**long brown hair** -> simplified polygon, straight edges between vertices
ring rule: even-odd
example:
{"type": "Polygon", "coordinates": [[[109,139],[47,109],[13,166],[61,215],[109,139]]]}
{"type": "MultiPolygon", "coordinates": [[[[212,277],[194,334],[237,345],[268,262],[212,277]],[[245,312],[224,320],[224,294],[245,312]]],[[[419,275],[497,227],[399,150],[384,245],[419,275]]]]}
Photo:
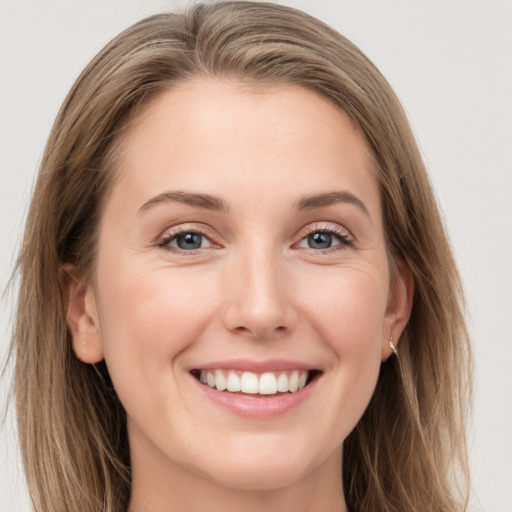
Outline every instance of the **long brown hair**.
{"type": "Polygon", "coordinates": [[[411,268],[416,288],[411,318],[400,341],[400,356],[383,364],[374,396],[363,417],[343,445],[343,481],[348,507],[359,512],[447,512],[464,510],[467,497],[467,458],[465,440],[465,416],[470,394],[470,348],[465,326],[460,281],[427,174],[405,114],[385,78],[357,47],[320,21],[292,8],[258,2],[222,2],[196,5],[183,14],[161,14],[144,19],[121,33],[94,58],[77,80],[59,112],[46,147],[28,217],[17,267],[20,278],[20,293],[12,348],[16,358],[15,383],[20,441],[28,484],[35,509],[40,512],[93,511],[120,512],[126,509],[130,492],[130,463],[124,411],[117,398],[104,363],[86,366],[74,355],[66,325],[64,300],[58,278],[65,262],[89,272],[94,266],[98,224],[105,199],[114,182],[122,132],[144,102],[176,84],[198,76],[212,76],[250,83],[291,83],[315,90],[346,111],[364,137],[371,152],[380,189],[388,250],[392,262],[403,261],[411,268]]]}

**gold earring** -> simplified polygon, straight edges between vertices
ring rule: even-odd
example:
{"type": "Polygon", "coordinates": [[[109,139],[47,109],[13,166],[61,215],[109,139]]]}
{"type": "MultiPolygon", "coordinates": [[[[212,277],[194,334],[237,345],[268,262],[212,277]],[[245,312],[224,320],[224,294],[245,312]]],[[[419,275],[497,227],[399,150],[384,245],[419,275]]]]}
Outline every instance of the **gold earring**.
{"type": "Polygon", "coordinates": [[[396,357],[397,356],[398,358],[398,352],[393,342],[394,340],[394,336],[391,335],[389,339],[389,345],[396,357]]]}

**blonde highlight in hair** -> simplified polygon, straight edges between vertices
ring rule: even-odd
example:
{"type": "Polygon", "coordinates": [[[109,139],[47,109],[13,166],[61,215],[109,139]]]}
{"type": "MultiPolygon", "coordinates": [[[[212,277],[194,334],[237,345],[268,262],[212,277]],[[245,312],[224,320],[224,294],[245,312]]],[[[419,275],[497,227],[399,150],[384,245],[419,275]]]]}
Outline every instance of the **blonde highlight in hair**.
{"type": "Polygon", "coordinates": [[[66,301],[59,284],[66,263],[88,272],[94,267],[98,228],[103,206],[115,181],[123,131],[150,97],[199,75],[250,83],[291,83],[316,91],[347,112],[368,143],[379,184],[388,251],[393,262],[408,265],[414,277],[415,295],[411,318],[399,343],[400,356],[383,364],[375,393],[362,419],[343,444],[343,481],[348,507],[358,512],[452,512],[464,510],[467,498],[468,474],[464,424],[470,393],[471,354],[464,320],[463,299],[459,278],[426,171],[405,114],[386,80],[358,48],[325,24],[295,9],[261,2],[224,2],[195,5],[183,14],[163,14],[150,17],[130,27],[108,44],[81,73],[59,112],[45,150],[28,218],[17,267],[21,280],[16,323],[12,348],[16,358],[15,389],[22,454],[32,501],[37,512],[63,512],[67,510],[125,512],[130,493],[130,465],[125,413],[115,393],[105,364],[85,365],[73,353],[66,324],[66,301]]]}

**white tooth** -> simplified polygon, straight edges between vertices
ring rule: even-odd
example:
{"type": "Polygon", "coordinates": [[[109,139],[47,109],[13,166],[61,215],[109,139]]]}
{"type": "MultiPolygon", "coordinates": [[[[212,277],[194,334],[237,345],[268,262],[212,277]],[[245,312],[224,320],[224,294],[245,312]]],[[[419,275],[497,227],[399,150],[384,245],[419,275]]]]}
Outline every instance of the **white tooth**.
{"type": "Polygon", "coordinates": [[[237,392],[241,390],[241,382],[239,377],[234,371],[230,371],[228,374],[227,383],[227,391],[233,392],[237,392]]]}
{"type": "Polygon", "coordinates": [[[287,374],[283,372],[279,376],[277,380],[277,391],[282,392],[288,392],[289,390],[289,386],[287,374]]]}
{"type": "Polygon", "coordinates": [[[306,384],[308,376],[308,372],[301,372],[299,379],[299,383],[298,385],[299,389],[302,389],[306,384]]]}
{"type": "Polygon", "coordinates": [[[201,370],[200,375],[200,381],[202,384],[206,384],[207,382],[207,372],[205,370],[201,370]]]}
{"type": "Polygon", "coordinates": [[[208,372],[207,375],[207,382],[208,386],[213,387],[215,387],[215,378],[213,373],[212,372],[208,372]]]}
{"type": "Polygon", "coordinates": [[[245,393],[258,393],[258,378],[255,373],[249,372],[243,372],[241,379],[241,391],[245,393]]]}
{"type": "Polygon", "coordinates": [[[298,371],[293,371],[289,378],[289,391],[291,392],[295,392],[298,390],[299,382],[299,376],[298,371]]]}
{"type": "Polygon", "coordinates": [[[259,394],[267,394],[265,395],[275,394],[277,391],[277,382],[274,373],[268,372],[261,375],[259,379],[259,389],[258,387],[259,394]]]}
{"type": "Polygon", "coordinates": [[[221,370],[216,370],[215,373],[215,385],[217,390],[221,391],[225,390],[227,386],[227,382],[225,377],[221,370]]]}

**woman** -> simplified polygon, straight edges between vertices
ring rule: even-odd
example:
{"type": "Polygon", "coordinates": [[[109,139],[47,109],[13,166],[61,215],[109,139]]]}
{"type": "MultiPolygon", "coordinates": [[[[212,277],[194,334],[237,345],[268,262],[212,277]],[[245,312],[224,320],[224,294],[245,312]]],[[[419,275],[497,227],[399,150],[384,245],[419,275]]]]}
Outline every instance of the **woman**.
{"type": "Polygon", "coordinates": [[[428,179],[402,109],[386,81],[358,49],[332,29],[298,11],[269,4],[230,2],[196,6],[184,15],[157,15],[130,27],[99,53],[78,79],[56,120],[42,163],[19,260],[21,284],[15,342],[19,428],[27,478],[36,510],[276,510],[463,510],[467,480],[464,423],[470,357],[457,274],[428,179]]]}

